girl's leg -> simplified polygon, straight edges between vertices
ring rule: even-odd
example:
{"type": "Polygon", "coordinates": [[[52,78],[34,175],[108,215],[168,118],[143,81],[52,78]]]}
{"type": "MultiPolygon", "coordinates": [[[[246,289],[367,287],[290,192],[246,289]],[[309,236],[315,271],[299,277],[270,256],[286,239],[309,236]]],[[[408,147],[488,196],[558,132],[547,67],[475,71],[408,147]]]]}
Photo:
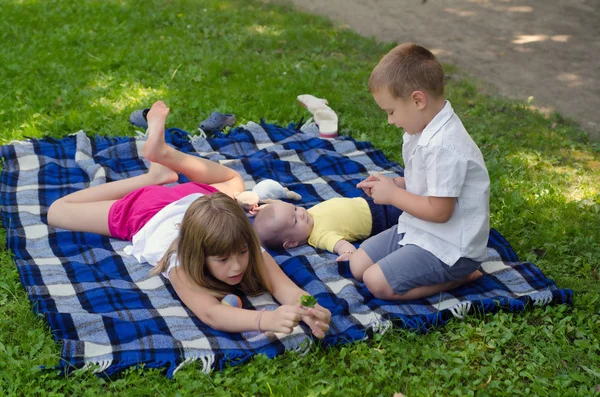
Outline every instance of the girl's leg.
{"type": "Polygon", "coordinates": [[[76,231],[90,232],[110,236],[108,225],[108,211],[114,202],[129,193],[143,187],[153,185],[160,185],[177,181],[177,173],[159,164],[151,163],[150,169],[148,173],[123,180],[115,181],[74,192],[53,202],[48,210],[47,219],[50,226],[76,231]]]}
{"type": "Polygon", "coordinates": [[[148,138],[143,147],[142,152],[145,158],[152,162],[159,163],[185,176],[192,181],[212,185],[220,191],[233,197],[236,192],[241,192],[245,190],[243,179],[239,173],[223,165],[206,159],[181,152],[165,143],[164,135],[166,118],[170,109],[161,101],[157,101],[152,106],[147,115],[148,127],[148,138]]]}

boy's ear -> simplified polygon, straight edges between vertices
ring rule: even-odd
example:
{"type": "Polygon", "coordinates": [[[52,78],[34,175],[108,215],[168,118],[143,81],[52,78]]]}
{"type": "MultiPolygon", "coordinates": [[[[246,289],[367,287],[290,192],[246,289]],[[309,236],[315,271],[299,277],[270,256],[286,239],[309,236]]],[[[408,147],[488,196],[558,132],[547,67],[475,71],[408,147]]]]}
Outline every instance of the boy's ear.
{"type": "Polygon", "coordinates": [[[288,240],[283,243],[283,248],[287,250],[287,249],[294,248],[298,246],[298,242],[293,240],[288,240]]]}
{"type": "Polygon", "coordinates": [[[411,99],[412,101],[419,110],[422,110],[427,104],[427,97],[424,92],[420,91],[414,91],[411,95],[411,99]]]}

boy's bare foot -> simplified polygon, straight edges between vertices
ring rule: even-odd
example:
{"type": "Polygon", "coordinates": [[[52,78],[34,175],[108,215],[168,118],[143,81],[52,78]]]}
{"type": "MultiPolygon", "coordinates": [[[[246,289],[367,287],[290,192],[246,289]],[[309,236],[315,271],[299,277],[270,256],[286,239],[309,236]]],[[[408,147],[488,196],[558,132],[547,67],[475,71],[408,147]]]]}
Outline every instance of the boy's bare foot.
{"type": "Polygon", "coordinates": [[[163,101],[156,101],[147,114],[146,118],[148,122],[148,137],[142,149],[143,156],[151,162],[160,162],[161,157],[164,155],[166,150],[168,150],[168,146],[165,142],[164,136],[166,119],[170,110],[163,101]]]}
{"type": "Polygon", "coordinates": [[[479,270],[477,270],[470,274],[464,279],[467,283],[475,281],[483,276],[482,272],[479,270]]]}
{"type": "Polygon", "coordinates": [[[468,284],[477,280],[483,276],[483,275],[480,270],[476,270],[462,279],[457,281],[447,283],[447,288],[442,291],[447,291],[468,284]]]}
{"type": "Polygon", "coordinates": [[[153,184],[157,185],[161,185],[174,182],[178,180],[178,174],[174,171],[167,167],[157,163],[151,161],[149,170],[147,175],[151,180],[153,184]]]}

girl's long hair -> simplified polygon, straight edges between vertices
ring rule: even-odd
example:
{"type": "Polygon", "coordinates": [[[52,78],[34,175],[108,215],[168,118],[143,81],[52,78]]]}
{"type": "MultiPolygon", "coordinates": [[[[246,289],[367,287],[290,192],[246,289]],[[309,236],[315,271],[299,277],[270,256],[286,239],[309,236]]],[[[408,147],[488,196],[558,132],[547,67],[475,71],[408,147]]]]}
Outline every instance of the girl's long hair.
{"type": "Polygon", "coordinates": [[[241,207],[231,198],[223,193],[218,192],[210,195],[203,196],[194,201],[186,211],[180,225],[179,234],[153,270],[151,274],[159,274],[167,269],[172,256],[176,255],[179,265],[193,283],[202,288],[208,293],[218,298],[222,297],[237,290],[250,296],[272,291],[270,284],[265,273],[265,267],[258,239],[250,222],[241,207]],[[240,283],[234,287],[215,278],[210,272],[206,263],[208,256],[226,256],[240,252],[245,249],[249,249],[249,261],[248,266],[240,283]]]}

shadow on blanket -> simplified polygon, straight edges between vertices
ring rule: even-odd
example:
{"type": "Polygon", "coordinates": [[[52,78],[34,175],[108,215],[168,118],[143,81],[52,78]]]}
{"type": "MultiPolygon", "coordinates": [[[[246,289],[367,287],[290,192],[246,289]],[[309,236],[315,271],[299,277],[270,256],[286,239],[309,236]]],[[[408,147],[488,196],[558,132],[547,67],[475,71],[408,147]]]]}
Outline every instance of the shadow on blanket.
{"type": "MultiPolygon", "coordinates": [[[[273,357],[287,350],[305,351],[313,342],[309,329],[301,325],[292,335],[264,334],[253,332],[234,334],[216,331],[204,325],[181,304],[169,283],[162,276],[149,277],[149,265],[138,263],[123,252],[126,242],[87,233],[77,233],[49,228],[46,224],[47,209],[54,200],[76,190],[146,172],[147,164],[139,156],[144,138],[91,138],[80,132],[59,141],[48,138],[14,143],[1,147],[4,169],[1,175],[2,220],[7,231],[8,248],[13,252],[21,280],[36,311],[46,318],[57,341],[62,343],[62,358],[59,368],[65,372],[77,368],[91,368],[106,376],[128,367],[143,364],[147,367],[166,368],[169,377],[187,362],[200,361],[205,372],[244,362],[259,352],[273,357]]],[[[362,340],[395,324],[419,332],[427,332],[455,317],[461,318],[472,312],[493,312],[499,309],[518,311],[531,304],[571,303],[572,291],[559,289],[532,263],[520,263],[507,241],[496,231],[491,232],[489,246],[489,258],[483,265],[484,277],[472,284],[432,298],[398,304],[374,299],[363,285],[353,280],[346,263],[335,263],[336,255],[304,246],[283,253],[271,252],[287,274],[332,312],[331,332],[324,341],[325,346],[362,340]]],[[[334,141],[320,139],[316,128],[307,127],[303,131],[266,124],[250,124],[207,140],[189,136],[184,130],[172,129],[167,132],[167,142],[185,152],[196,153],[215,161],[220,161],[244,175],[247,189],[264,178],[275,179],[303,196],[302,205],[312,205],[335,196],[355,197],[361,193],[354,186],[371,171],[401,176],[402,169],[369,144],[342,137],[334,141]]],[[[272,308],[276,305],[270,295],[244,300],[244,307],[272,308]]]]}

